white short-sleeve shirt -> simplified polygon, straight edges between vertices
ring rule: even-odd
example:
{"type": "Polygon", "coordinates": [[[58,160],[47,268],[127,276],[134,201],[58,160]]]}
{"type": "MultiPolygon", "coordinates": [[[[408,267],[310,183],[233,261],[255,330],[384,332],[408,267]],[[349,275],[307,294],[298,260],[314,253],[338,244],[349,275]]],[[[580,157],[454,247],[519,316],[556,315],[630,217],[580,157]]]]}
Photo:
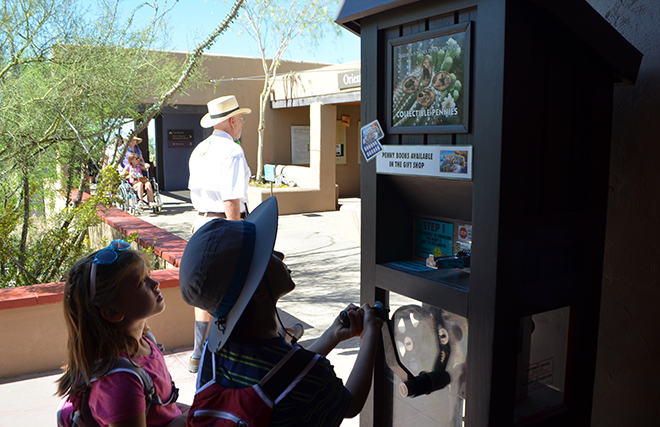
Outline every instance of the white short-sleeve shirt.
{"type": "Polygon", "coordinates": [[[242,147],[234,141],[228,133],[215,129],[210,137],[198,144],[191,154],[189,161],[189,186],[191,201],[195,209],[201,212],[224,212],[224,200],[241,199],[241,212],[246,212],[247,192],[251,172],[247,163],[242,147]]]}

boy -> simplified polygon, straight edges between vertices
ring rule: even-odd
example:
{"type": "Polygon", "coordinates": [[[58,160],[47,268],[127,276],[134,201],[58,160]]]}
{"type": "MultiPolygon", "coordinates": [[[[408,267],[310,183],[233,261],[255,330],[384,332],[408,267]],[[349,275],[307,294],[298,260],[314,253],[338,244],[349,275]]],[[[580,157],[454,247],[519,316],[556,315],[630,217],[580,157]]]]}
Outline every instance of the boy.
{"type": "MultiPolygon", "coordinates": [[[[213,320],[202,358],[197,387],[201,387],[214,377],[214,366],[217,380],[225,387],[234,388],[248,387],[259,382],[292,348],[278,332],[277,301],[296,287],[281,254],[273,251],[277,229],[277,201],[271,197],[258,206],[244,221],[213,220],[202,227],[192,236],[183,254],[180,270],[181,291],[185,301],[212,314],[213,320]]],[[[361,411],[370,388],[375,354],[382,323],[366,303],[361,309],[351,304],[347,309],[351,327],[343,327],[338,318],[308,350],[325,356],[340,342],[355,336],[361,336],[361,349],[345,387],[325,357],[319,359],[308,374],[295,387],[292,392],[274,407],[271,425],[338,426],[344,418],[352,418],[361,411]]]]}

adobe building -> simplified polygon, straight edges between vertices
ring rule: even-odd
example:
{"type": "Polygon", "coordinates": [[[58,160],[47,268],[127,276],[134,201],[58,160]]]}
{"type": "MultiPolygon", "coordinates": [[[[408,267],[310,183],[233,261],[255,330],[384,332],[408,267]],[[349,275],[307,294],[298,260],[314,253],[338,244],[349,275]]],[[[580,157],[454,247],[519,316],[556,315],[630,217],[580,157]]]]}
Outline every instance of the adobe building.
{"type": "MultiPolygon", "coordinates": [[[[177,93],[171,100],[160,116],[156,118],[155,135],[157,153],[150,153],[150,158],[155,158],[158,166],[157,175],[160,187],[166,191],[170,191],[187,189],[188,173],[188,158],[194,147],[212,133],[212,129],[203,129],[198,122],[207,111],[206,103],[212,99],[227,94],[232,94],[236,96],[240,106],[252,109],[252,113],[247,115],[242,138],[242,145],[251,168],[254,172],[256,165],[258,105],[259,95],[263,86],[263,71],[261,59],[245,57],[204,54],[202,65],[210,81],[208,85],[199,89],[187,90],[185,94],[177,93]]],[[[294,61],[283,61],[279,69],[281,73],[317,68],[319,64],[294,61]]],[[[266,145],[274,139],[276,123],[267,115],[266,120],[266,145]]],[[[173,52],[171,54],[184,60],[187,53],[173,52]]],[[[302,119],[294,118],[290,119],[299,123],[302,119]]]]}
{"type": "MultiPolygon", "coordinates": [[[[295,182],[295,187],[274,189],[274,193],[278,199],[280,214],[334,210],[338,208],[338,198],[358,198],[360,194],[361,155],[359,145],[360,123],[360,61],[352,63],[327,66],[309,70],[284,74],[278,77],[271,93],[269,114],[278,125],[276,132],[279,137],[265,148],[264,159],[266,164],[272,164],[277,175],[283,174],[286,178],[295,182]]],[[[271,194],[269,189],[250,188],[249,205],[255,206],[271,194]]],[[[359,209],[359,204],[351,204],[350,209],[359,209]]]]}
{"type": "MultiPolygon", "coordinates": [[[[282,61],[266,113],[263,159],[264,164],[276,166],[276,174],[296,183],[291,187],[273,189],[277,194],[281,214],[336,210],[338,198],[359,198],[360,188],[360,158],[358,142],[360,108],[359,62],[340,66],[327,66],[323,64],[292,61],[282,61]]],[[[215,97],[234,93],[241,107],[249,107],[253,112],[246,116],[241,142],[252,173],[257,174],[257,125],[259,113],[258,101],[263,85],[263,69],[259,58],[225,56],[205,54],[203,64],[210,81],[220,84],[214,90],[212,84],[201,90],[188,90],[186,94],[177,94],[155,120],[156,153],[149,153],[145,143],[140,146],[150,159],[157,161],[156,175],[161,189],[165,191],[186,190],[188,181],[188,159],[195,146],[211,134],[212,129],[203,129],[198,122],[207,111],[206,103],[215,97]]],[[[249,187],[249,206],[254,207],[270,194],[270,188],[249,187]]],[[[147,141],[146,130],[141,136],[147,141]]],[[[183,58],[184,53],[172,53],[183,58]]]]}

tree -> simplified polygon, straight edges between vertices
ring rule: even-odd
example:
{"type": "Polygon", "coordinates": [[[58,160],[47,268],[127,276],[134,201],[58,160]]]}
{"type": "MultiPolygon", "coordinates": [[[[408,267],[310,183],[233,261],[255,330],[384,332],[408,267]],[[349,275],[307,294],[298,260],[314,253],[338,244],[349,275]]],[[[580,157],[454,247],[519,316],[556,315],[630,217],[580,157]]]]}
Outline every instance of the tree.
{"type": "Polygon", "coordinates": [[[0,287],[40,283],[62,279],[67,268],[84,253],[90,251],[87,235],[90,226],[98,223],[97,207],[111,205],[120,180],[116,168],[109,167],[99,172],[96,193],[86,201],[82,197],[89,169],[98,170],[110,141],[124,124],[138,123],[131,135],[139,133],[176,92],[204,81],[204,71],[198,69],[202,54],[229,25],[237,14],[243,0],[237,0],[227,18],[190,54],[185,63],[179,63],[166,53],[158,50],[166,39],[165,17],[170,10],[165,0],[161,10],[157,0],[140,4],[124,22],[119,19],[118,0],[99,0],[99,13],[90,20],[91,10],[81,10],[75,0],[4,0],[0,20],[0,287]],[[140,28],[134,21],[135,13],[142,7],[152,9],[152,20],[140,28]],[[55,193],[64,197],[65,207],[54,208],[55,193]],[[143,99],[158,99],[150,106],[144,106],[143,99]]]}
{"type": "MultiPolygon", "coordinates": [[[[215,41],[217,37],[221,35],[237,17],[239,9],[242,7],[244,0],[236,0],[236,2],[228,14],[224,21],[219,24],[210,35],[199,44],[188,57],[185,68],[182,72],[180,77],[174,85],[147,109],[140,122],[133,132],[129,135],[129,139],[134,135],[136,135],[146,128],[151,120],[157,115],[175,93],[183,88],[193,74],[199,63],[202,56],[203,52],[211,47],[215,41]]],[[[118,157],[119,161],[123,158],[129,145],[126,145],[118,157]]]]}
{"type": "Polygon", "coordinates": [[[294,39],[302,37],[312,46],[316,46],[319,38],[323,36],[323,30],[334,26],[332,13],[329,7],[337,4],[336,0],[246,0],[238,19],[245,31],[256,43],[260,52],[264,74],[264,83],[259,102],[257,166],[256,180],[261,181],[263,177],[263,150],[265,123],[265,113],[282,57],[294,39]]]}
{"type": "Polygon", "coordinates": [[[88,201],[82,198],[89,169],[96,169],[101,162],[110,140],[121,126],[135,122],[145,126],[175,92],[188,83],[203,51],[229,23],[225,21],[184,64],[178,63],[164,52],[156,50],[166,38],[167,0],[161,10],[156,0],[140,5],[154,10],[151,21],[141,27],[132,20],[139,8],[134,10],[126,22],[119,19],[118,0],[99,0],[99,14],[93,17],[90,9],[82,10],[75,0],[4,0],[0,20],[0,286],[33,284],[62,279],[67,268],[84,253],[90,250],[87,234],[89,226],[99,222],[96,211],[98,205],[110,206],[119,180],[115,167],[100,172],[97,190],[88,201]],[[151,107],[145,108],[142,103],[147,98],[159,99],[151,107]],[[64,207],[55,207],[56,194],[64,197],[64,207]]]}

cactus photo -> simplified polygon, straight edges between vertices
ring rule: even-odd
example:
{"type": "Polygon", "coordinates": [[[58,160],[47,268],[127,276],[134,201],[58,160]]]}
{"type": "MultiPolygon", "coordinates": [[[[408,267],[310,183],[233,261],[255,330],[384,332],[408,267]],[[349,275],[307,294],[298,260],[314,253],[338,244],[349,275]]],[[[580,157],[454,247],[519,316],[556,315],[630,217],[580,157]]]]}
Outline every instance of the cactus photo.
{"type": "Polygon", "coordinates": [[[464,25],[460,31],[409,42],[409,37],[402,38],[399,44],[394,44],[392,55],[393,74],[392,83],[392,114],[391,127],[393,132],[398,127],[465,125],[467,116],[466,82],[469,53],[468,25],[464,25]]]}

